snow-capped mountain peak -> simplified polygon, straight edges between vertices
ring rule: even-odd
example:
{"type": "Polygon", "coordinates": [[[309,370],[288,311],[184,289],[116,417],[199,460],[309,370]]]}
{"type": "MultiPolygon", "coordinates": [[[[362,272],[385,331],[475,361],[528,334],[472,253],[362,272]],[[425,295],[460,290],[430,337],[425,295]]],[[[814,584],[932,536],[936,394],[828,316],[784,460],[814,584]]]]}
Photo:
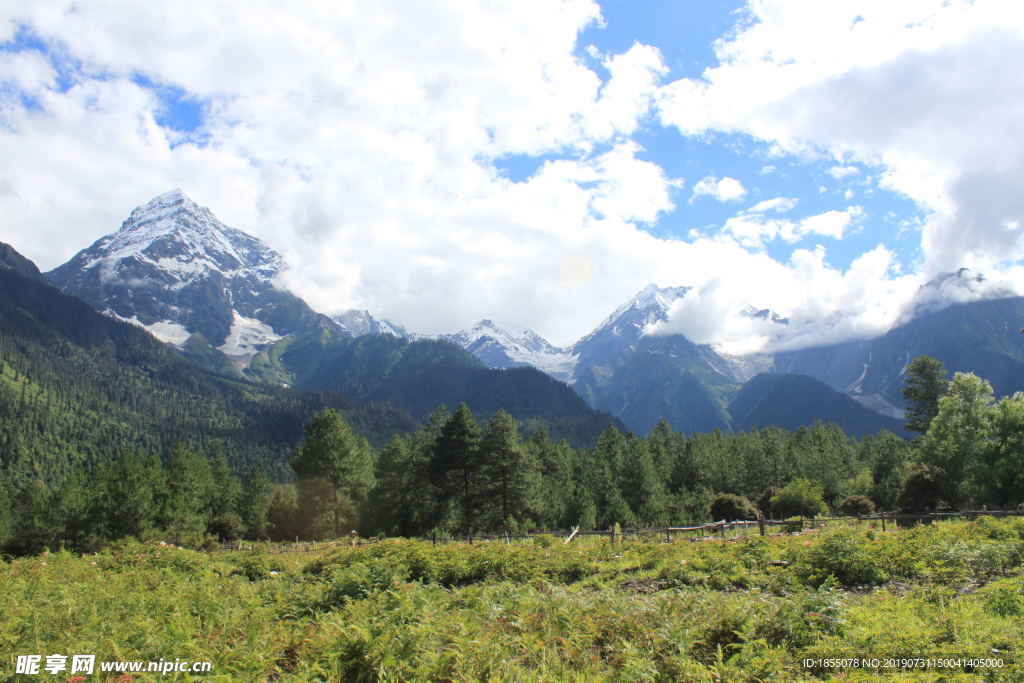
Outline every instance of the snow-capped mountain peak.
{"type": "Polygon", "coordinates": [[[482,319],[470,328],[453,334],[442,335],[440,339],[454,343],[469,351],[491,368],[504,368],[532,366],[560,380],[569,381],[575,361],[567,350],[555,347],[531,330],[500,325],[490,319],[482,319]]]}
{"type": "MultiPolygon", "coordinates": [[[[165,273],[170,286],[190,280],[206,271],[215,270],[228,276],[243,270],[268,281],[277,275],[281,266],[281,257],[258,239],[221,223],[207,208],[199,206],[178,189],[160,195],[133,210],[118,231],[100,239],[85,252],[88,258],[78,266],[81,271],[99,267],[102,279],[117,279],[126,261],[147,264],[165,273]]],[[[130,266],[127,275],[131,277],[130,266]]]]}
{"type": "Polygon", "coordinates": [[[159,195],[134,209],[118,230],[101,238],[46,276],[66,292],[79,296],[106,313],[140,325],[170,344],[180,346],[197,331],[212,345],[233,356],[241,365],[264,344],[290,333],[313,326],[338,326],[310,309],[304,302],[275,284],[283,265],[282,257],[257,238],[221,223],[208,208],[199,206],[178,188],[159,195]]]}
{"type": "Polygon", "coordinates": [[[401,325],[386,320],[374,318],[367,310],[352,309],[341,314],[333,316],[333,320],[339,324],[345,332],[354,337],[384,334],[406,339],[414,339],[417,335],[410,333],[401,325]]]}
{"type": "Polygon", "coordinates": [[[686,295],[690,288],[685,286],[673,287],[659,287],[653,283],[648,285],[628,301],[620,306],[590,333],[573,345],[574,352],[578,353],[597,343],[599,339],[608,336],[619,337],[624,335],[633,342],[642,335],[647,326],[655,322],[666,320],[673,303],[686,295]]]}
{"type": "Polygon", "coordinates": [[[983,275],[968,268],[961,268],[954,272],[947,272],[940,274],[919,287],[908,309],[897,324],[904,323],[919,315],[940,310],[954,304],[983,300],[1008,298],[1016,295],[1009,283],[988,280],[983,275]]]}

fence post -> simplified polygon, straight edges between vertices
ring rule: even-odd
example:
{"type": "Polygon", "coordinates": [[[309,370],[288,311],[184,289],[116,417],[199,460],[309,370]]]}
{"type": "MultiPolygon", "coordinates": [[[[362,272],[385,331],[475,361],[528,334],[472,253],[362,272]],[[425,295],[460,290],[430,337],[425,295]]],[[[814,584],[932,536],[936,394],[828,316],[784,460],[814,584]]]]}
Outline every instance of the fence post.
{"type": "Polygon", "coordinates": [[[765,522],[763,514],[759,514],[758,517],[759,533],[761,537],[765,536],[765,522]]]}

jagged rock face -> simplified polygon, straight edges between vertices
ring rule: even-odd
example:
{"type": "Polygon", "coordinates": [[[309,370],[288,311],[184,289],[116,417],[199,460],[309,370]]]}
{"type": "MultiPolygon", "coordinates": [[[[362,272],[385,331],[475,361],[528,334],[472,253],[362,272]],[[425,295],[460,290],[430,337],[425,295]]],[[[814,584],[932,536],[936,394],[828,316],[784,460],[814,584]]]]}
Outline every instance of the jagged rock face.
{"type": "Polygon", "coordinates": [[[633,349],[643,336],[646,328],[653,323],[665,321],[672,304],[687,293],[689,287],[672,287],[660,288],[651,284],[611,314],[603,323],[573,346],[572,353],[580,358],[577,367],[577,376],[590,366],[606,366],[622,354],[633,349]]]}
{"type": "Polygon", "coordinates": [[[417,335],[411,334],[403,326],[381,319],[377,319],[365,310],[352,309],[341,314],[333,316],[333,320],[340,325],[343,331],[354,337],[358,337],[366,335],[380,335],[385,334],[404,339],[416,339],[417,335]]]}
{"type": "Polygon", "coordinates": [[[181,346],[190,335],[199,331],[211,345],[230,355],[247,355],[253,348],[296,331],[318,325],[334,325],[328,318],[314,312],[305,302],[274,284],[283,264],[281,257],[258,239],[221,223],[208,209],[199,206],[177,189],[136,208],[118,231],[100,239],[46,276],[63,290],[86,300],[99,310],[143,326],[163,340],[181,346]]]}
{"type": "Polygon", "coordinates": [[[491,368],[507,368],[532,366],[561,381],[569,381],[575,361],[567,350],[555,347],[531,330],[514,330],[503,327],[485,318],[469,329],[438,338],[451,342],[467,350],[491,368]]]}

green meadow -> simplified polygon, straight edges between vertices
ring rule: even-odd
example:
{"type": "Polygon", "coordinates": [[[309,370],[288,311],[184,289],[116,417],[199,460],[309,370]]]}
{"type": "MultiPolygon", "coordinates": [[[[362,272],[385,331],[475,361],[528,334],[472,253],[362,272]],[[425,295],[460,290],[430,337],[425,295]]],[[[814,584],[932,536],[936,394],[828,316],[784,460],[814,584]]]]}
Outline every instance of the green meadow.
{"type": "MultiPolygon", "coordinates": [[[[124,541],[91,556],[60,552],[0,561],[0,646],[3,680],[69,680],[68,674],[21,677],[14,673],[16,655],[95,654],[97,661],[188,660],[213,662],[212,672],[195,678],[213,681],[702,681],[903,680],[1024,680],[1024,519],[981,518],[971,522],[941,522],[885,532],[865,523],[764,538],[755,535],[727,540],[610,542],[607,538],[562,539],[542,536],[526,542],[438,543],[400,539],[308,552],[233,551],[204,553],[155,542],[124,541]]],[[[98,671],[85,680],[187,680],[187,674],[103,674],[98,671]]]]}

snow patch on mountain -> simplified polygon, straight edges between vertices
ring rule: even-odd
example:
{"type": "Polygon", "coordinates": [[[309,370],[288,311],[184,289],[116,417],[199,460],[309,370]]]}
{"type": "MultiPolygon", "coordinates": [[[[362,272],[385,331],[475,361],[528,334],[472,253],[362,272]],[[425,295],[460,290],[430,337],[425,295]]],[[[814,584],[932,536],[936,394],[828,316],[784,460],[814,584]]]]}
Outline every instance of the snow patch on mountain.
{"type": "Polygon", "coordinates": [[[233,322],[226,342],[217,348],[229,358],[240,370],[248,367],[253,356],[268,345],[283,337],[277,334],[270,325],[266,324],[255,318],[248,318],[233,310],[233,322]]]}
{"type": "Polygon", "coordinates": [[[180,349],[191,334],[186,328],[179,324],[170,320],[159,321],[147,325],[140,321],[137,316],[125,317],[117,315],[114,311],[107,309],[104,314],[144,329],[161,341],[180,349]]]}

